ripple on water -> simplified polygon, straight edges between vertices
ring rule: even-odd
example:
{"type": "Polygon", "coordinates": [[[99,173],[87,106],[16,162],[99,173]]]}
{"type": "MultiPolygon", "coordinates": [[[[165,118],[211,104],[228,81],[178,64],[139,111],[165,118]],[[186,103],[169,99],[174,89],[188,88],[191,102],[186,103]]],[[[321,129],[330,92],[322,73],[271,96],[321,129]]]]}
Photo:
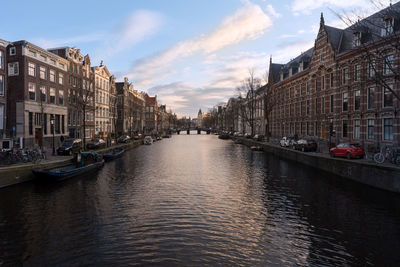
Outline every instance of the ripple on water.
{"type": "MultiPolygon", "coordinates": [[[[398,261],[398,255],[385,253],[389,248],[382,240],[388,242],[391,252],[400,248],[398,236],[400,227],[399,198],[393,197],[382,203],[375,203],[347,186],[339,186],[321,177],[327,175],[260,153],[254,153],[246,147],[221,140],[211,135],[181,135],[129,151],[121,158],[109,163],[96,175],[75,179],[51,186],[29,184],[3,189],[0,198],[0,246],[4,252],[0,256],[7,266],[24,262],[31,265],[93,265],[100,264],[131,265],[233,265],[256,266],[276,265],[280,266],[335,265],[390,265],[398,261]]],[[[367,195],[381,198],[380,194],[373,190],[367,195]]]]}

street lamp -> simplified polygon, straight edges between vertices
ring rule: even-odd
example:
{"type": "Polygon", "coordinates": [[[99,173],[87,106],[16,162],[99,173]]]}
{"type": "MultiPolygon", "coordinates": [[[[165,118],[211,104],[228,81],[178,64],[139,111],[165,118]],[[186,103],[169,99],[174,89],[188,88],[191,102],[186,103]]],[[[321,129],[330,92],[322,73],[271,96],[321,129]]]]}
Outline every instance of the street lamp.
{"type": "Polygon", "coordinates": [[[55,120],[54,115],[50,117],[50,121],[53,138],[52,136],[52,154],[54,157],[55,153],[55,137],[54,133],[55,135],[54,122],[55,120]]]}

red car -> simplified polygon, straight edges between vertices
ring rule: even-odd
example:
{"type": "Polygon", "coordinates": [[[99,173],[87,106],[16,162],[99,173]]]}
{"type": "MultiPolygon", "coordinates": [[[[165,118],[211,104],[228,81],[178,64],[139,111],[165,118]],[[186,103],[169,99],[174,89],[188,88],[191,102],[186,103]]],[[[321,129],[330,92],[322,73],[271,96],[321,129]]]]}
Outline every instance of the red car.
{"type": "Polygon", "coordinates": [[[335,147],[330,149],[330,153],[331,157],[345,157],[348,159],[359,157],[357,158],[363,158],[365,154],[364,150],[359,143],[352,142],[348,142],[346,143],[341,143],[339,144],[335,147]]]}

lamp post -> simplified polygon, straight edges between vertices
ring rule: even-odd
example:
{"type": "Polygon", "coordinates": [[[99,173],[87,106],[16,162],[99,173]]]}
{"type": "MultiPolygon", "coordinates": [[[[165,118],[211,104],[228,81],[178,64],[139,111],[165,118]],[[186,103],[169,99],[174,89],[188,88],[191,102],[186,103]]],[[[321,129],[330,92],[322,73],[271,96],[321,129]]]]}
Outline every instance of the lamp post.
{"type": "Polygon", "coordinates": [[[55,153],[55,136],[54,121],[55,120],[54,116],[55,115],[51,116],[50,121],[52,133],[53,137],[52,135],[52,154],[54,157],[55,153]]]}

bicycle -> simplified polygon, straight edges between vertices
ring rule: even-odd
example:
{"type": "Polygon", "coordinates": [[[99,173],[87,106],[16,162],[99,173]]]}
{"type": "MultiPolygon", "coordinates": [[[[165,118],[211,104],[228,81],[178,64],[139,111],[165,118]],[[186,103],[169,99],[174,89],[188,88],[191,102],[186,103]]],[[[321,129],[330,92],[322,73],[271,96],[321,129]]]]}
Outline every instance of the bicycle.
{"type": "Polygon", "coordinates": [[[375,154],[374,157],[374,161],[377,163],[381,164],[385,162],[387,160],[392,163],[398,165],[400,165],[400,152],[398,148],[396,148],[396,152],[394,152],[394,149],[387,146],[388,147],[382,147],[381,151],[380,152],[375,154]]]}

